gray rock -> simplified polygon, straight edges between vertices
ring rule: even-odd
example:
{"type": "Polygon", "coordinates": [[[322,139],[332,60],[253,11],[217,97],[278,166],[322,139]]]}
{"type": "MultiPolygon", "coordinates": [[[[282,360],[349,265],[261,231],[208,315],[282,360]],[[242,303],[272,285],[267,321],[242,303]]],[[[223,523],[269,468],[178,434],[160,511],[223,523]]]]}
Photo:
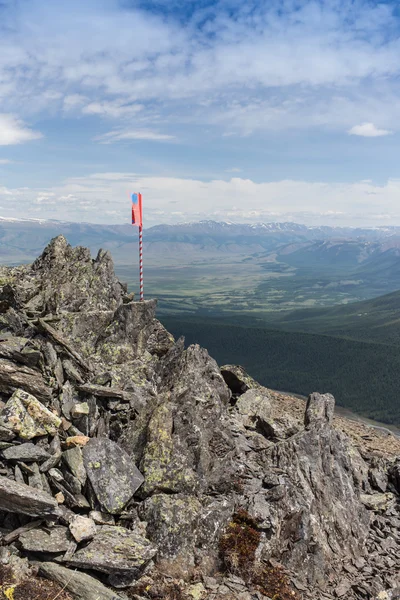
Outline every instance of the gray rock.
{"type": "Polygon", "coordinates": [[[38,520],[29,522],[25,525],[20,527],[9,533],[4,536],[2,540],[3,544],[6,545],[11,543],[18,539],[20,535],[35,528],[40,526],[44,521],[40,519],[38,520]]]}
{"type": "Polygon", "coordinates": [[[26,463],[35,462],[42,462],[50,457],[49,453],[44,450],[41,446],[36,445],[32,443],[24,443],[17,446],[12,446],[6,449],[1,451],[0,454],[3,458],[9,461],[19,462],[21,461],[26,463]]]}
{"type": "Polygon", "coordinates": [[[51,398],[51,389],[46,385],[42,375],[38,370],[22,365],[18,365],[6,359],[0,359],[0,392],[8,394],[12,394],[15,390],[20,389],[36,397],[47,404],[51,398]]]}
{"type": "Polygon", "coordinates": [[[313,394],[309,402],[306,421],[307,429],[267,449],[263,454],[262,468],[268,479],[264,484],[268,491],[264,498],[269,509],[271,526],[266,551],[279,559],[299,576],[302,572],[302,566],[307,560],[307,568],[304,579],[308,586],[324,586],[327,578],[340,568],[343,557],[357,558],[362,554],[368,533],[369,516],[358,496],[358,491],[355,485],[355,474],[362,459],[354,448],[350,448],[346,437],[331,427],[330,420],[333,410],[333,398],[329,395],[313,394]],[[292,548],[290,552],[284,551],[288,546],[292,548]]]}
{"type": "Polygon", "coordinates": [[[145,480],[128,455],[118,444],[107,439],[91,439],[82,451],[85,468],[93,489],[100,504],[104,510],[112,514],[117,514],[123,511],[124,507],[145,480]]]}
{"type": "Polygon", "coordinates": [[[11,336],[4,340],[0,340],[0,357],[19,363],[25,364],[29,366],[36,366],[37,362],[40,357],[40,351],[36,348],[30,346],[31,342],[28,338],[16,336],[11,336]]]}
{"type": "Polygon", "coordinates": [[[77,514],[75,517],[70,520],[69,529],[75,541],[79,543],[85,541],[92,539],[96,534],[96,526],[94,522],[91,518],[84,517],[77,514]]]}
{"type": "Polygon", "coordinates": [[[395,504],[396,500],[395,496],[390,492],[385,493],[363,494],[360,495],[360,500],[368,509],[373,510],[378,512],[385,511],[389,508],[395,504]]]}
{"type": "Polygon", "coordinates": [[[63,236],[59,236],[51,241],[42,254],[32,265],[33,279],[35,290],[31,292],[32,297],[30,303],[34,302],[45,313],[56,313],[67,310],[72,312],[89,310],[95,307],[107,310],[116,308],[121,303],[124,289],[115,276],[113,270],[113,264],[110,254],[104,251],[99,251],[96,259],[92,260],[89,249],[80,247],[72,248],[63,236]]]}
{"type": "Polygon", "coordinates": [[[19,535],[19,542],[23,550],[32,552],[51,553],[57,554],[64,553],[68,548],[70,541],[67,528],[60,526],[48,528],[38,528],[27,531],[19,535]]]}
{"type": "Polygon", "coordinates": [[[107,513],[103,513],[99,511],[90,511],[89,516],[94,522],[95,524],[100,525],[115,525],[115,520],[113,516],[107,513]]]}
{"type": "Polygon", "coordinates": [[[91,394],[97,397],[106,398],[116,398],[122,400],[124,400],[126,396],[126,392],[113,387],[95,384],[85,384],[78,386],[79,391],[87,394],[91,394]]]}
{"type": "Polygon", "coordinates": [[[260,384],[247,374],[243,367],[236,365],[225,365],[221,367],[222,376],[234,396],[239,396],[248,390],[253,389],[259,389],[261,388],[260,384]]]}
{"type": "Polygon", "coordinates": [[[44,490],[44,480],[47,484],[46,478],[40,473],[39,467],[37,463],[33,463],[31,466],[32,471],[33,471],[32,475],[28,475],[28,480],[29,486],[39,490],[43,490],[51,493],[48,485],[46,490],[44,490]]]}
{"type": "Polygon", "coordinates": [[[246,428],[258,430],[262,430],[271,417],[271,403],[269,394],[265,391],[261,389],[254,388],[248,390],[240,396],[235,405],[239,414],[246,417],[243,422],[246,428]]]}
{"type": "Polygon", "coordinates": [[[72,362],[72,361],[67,359],[62,362],[63,371],[64,370],[68,379],[75,383],[79,384],[83,383],[83,378],[79,370],[75,366],[72,362]]]}
{"type": "Polygon", "coordinates": [[[400,459],[398,459],[389,469],[389,476],[390,480],[394,487],[396,491],[400,494],[400,459]]]}
{"type": "Polygon", "coordinates": [[[89,411],[89,406],[87,402],[82,402],[84,403],[78,403],[73,405],[70,412],[72,417],[80,419],[79,418],[81,417],[89,414],[90,410],[89,411]]]}
{"type": "Polygon", "coordinates": [[[326,394],[322,395],[318,393],[313,393],[308,398],[305,415],[305,427],[308,428],[312,426],[317,426],[332,422],[334,412],[335,400],[331,394],[326,394]]]}
{"type": "Polygon", "coordinates": [[[10,429],[4,427],[0,425],[0,441],[12,441],[16,436],[16,434],[10,429]]]}
{"type": "Polygon", "coordinates": [[[57,564],[49,562],[40,563],[40,574],[56,582],[70,593],[77,600],[121,600],[121,596],[106,587],[95,578],[85,573],[81,573],[75,570],[71,570],[57,564]]]}
{"type": "MultiPolygon", "coordinates": [[[[80,549],[71,537],[63,558],[76,566],[105,572],[114,587],[130,585],[153,555],[157,563],[147,569],[195,582],[184,590],[190,596],[207,594],[194,577],[211,574],[220,570],[219,540],[229,528],[234,510],[243,509],[254,519],[261,538],[257,553],[258,565],[282,563],[304,600],[342,598],[354,600],[376,597],[383,590],[392,599],[400,566],[398,551],[400,522],[397,502],[386,502],[391,491],[395,500],[400,489],[400,463],[372,457],[359,437],[360,452],[339,430],[337,420],[332,428],[333,397],[314,393],[309,399],[303,427],[301,405],[288,406],[289,415],[284,413],[286,402],[261,387],[239,367],[227,365],[221,370],[205,350],[196,345],[185,348],[182,338],[176,342],[155,318],[156,301],[134,302],[126,294],[126,286],[117,283],[108,253],[100,253],[94,262],[85,248],[72,249],[62,237],[53,241],[34,265],[4,270],[9,288],[0,287],[1,330],[7,337],[0,339],[0,378],[9,367],[14,371],[0,382],[0,413],[17,380],[26,385],[46,386],[46,399],[37,396],[50,411],[74,420],[73,425],[64,419],[49,449],[51,456],[40,465],[2,458],[0,471],[10,477],[0,489],[0,506],[15,512],[0,514],[1,527],[15,535],[21,524],[16,512],[39,511],[29,494],[40,493],[22,482],[45,489],[60,490],[58,500],[82,514],[100,505],[104,512],[91,511],[92,520],[109,528],[80,549]],[[93,453],[89,456],[88,481],[81,448],[73,447],[83,433],[92,439],[93,453]],[[73,406],[87,402],[88,415],[74,414],[73,406]],[[15,497],[4,496],[16,484],[22,485],[15,497]],[[146,481],[136,471],[132,475],[132,464],[140,465],[146,481]],[[372,491],[385,495],[382,503],[372,491]]],[[[116,595],[83,574],[50,565],[73,596],[86,600],[115,599],[116,595]]],[[[212,595],[258,600],[264,596],[237,575],[215,576],[212,595]]],[[[0,450],[15,450],[11,442],[17,433],[0,422],[0,450]]],[[[60,505],[60,520],[65,526],[86,518],[60,505]]],[[[164,594],[154,579],[150,594],[164,594]]],[[[53,504],[44,511],[55,511],[56,502],[39,492],[53,504]]]]}
{"type": "Polygon", "coordinates": [[[78,479],[81,485],[85,485],[87,476],[83,458],[82,451],[80,447],[75,446],[63,452],[63,459],[66,463],[74,476],[78,479]]]}
{"type": "Polygon", "coordinates": [[[159,553],[161,557],[180,557],[184,569],[188,572],[193,560],[191,549],[200,534],[198,528],[202,513],[202,506],[198,499],[193,496],[187,496],[182,494],[176,495],[157,494],[146,499],[140,507],[140,516],[148,523],[147,530],[147,536],[160,547],[159,553]]]}
{"type": "Polygon", "coordinates": [[[55,435],[61,424],[61,419],[47,408],[33,396],[22,389],[18,389],[12,395],[1,412],[0,417],[0,425],[11,430],[22,438],[27,439],[31,439],[38,436],[51,435],[55,435]]]}
{"type": "Polygon", "coordinates": [[[155,555],[157,551],[157,547],[143,537],[122,527],[101,526],[95,538],[86,546],[76,552],[70,561],[70,564],[79,568],[90,569],[110,574],[122,573],[131,575],[137,577],[147,564],[155,555]]]}
{"type": "Polygon", "coordinates": [[[388,481],[388,476],[385,469],[384,465],[380,465],[369,469],[369,480],[372,488],[380,492],[385,493],[387,489],[388,481]]]}
{"type": "Polygon", "coordinates": [[[4,477],[0,476],[0,509],[9,512],[27,515],[34,517],[57,517],[59,513],[57,502],[48,494],[21,483],[18,483],[4,477]]]}

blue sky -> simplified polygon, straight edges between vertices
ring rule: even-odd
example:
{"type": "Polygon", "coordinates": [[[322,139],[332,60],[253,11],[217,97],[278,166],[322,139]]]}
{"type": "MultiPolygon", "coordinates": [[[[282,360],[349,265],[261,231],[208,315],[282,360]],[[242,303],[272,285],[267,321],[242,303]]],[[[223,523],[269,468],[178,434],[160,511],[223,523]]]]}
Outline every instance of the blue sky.
{"type": "Polygon", "coordinates": [[[43,218],[110,223],[126,222],[129,218],[128,190],[143,191],[146,225],[207,218],[244,222],[293,220],[311,224],[383,225],[400,223],[400,77],[400,14],[396,3],[355,1],[235,0],[141,0],[69,0],[0,0],[0,215],[4,217],[43,218]]]}

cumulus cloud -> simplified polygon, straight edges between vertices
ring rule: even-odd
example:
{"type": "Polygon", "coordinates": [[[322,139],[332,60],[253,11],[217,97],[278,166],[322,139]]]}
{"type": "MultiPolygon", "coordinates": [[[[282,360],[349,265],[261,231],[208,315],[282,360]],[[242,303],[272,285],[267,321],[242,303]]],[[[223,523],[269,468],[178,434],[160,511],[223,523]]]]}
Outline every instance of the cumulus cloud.
{"type": "Polygon", "coordinates": [[[0,114],[0,145],[11,145],[20,144],[32,140],[38,139],[42,137],[42,134],[27,127],[23,122],[12,115],[2,113],[4,114],[0,114]]]}
{"type": "Polygon", "coordinates": [[[9,217],[52,218],[69,221],[81,221],[103,223],[125,223],[129,221],[129,203],[127,199],[127,190],[139,189],[143,191],[145,225],[149,226],[163,222],[170,223],[208,219],[242,222],[295,221],[310,224],[322,224],[328,220],[338,225],[375,225],[378,219],[381,225],[400,225],[400,211],[398,205],[398,198],[400,194],[400,180],[392,179],[380,186],[364,181],[353,183],[334,183],[285,180],[258,183],[250,179],[235,177],[228,180],[217,179],[205,181],[170,177],[146,177],[133,173],[109,173],[93,173],[87,177],[70,178],[59,185],[44,189],[12,188],[0,187],[1,216],[9,217]]]}
{"type": "Polygon", "coordinates": [[[95,138],[95,140],[104,143],[112,143],[122,141],[136,140],[153,141],[170,141],[175,139],[175,136],[170,135],[148,130],[142,129],[144,130],[115,130],[102,135],[95,138]]]}
{"type": "Polygon", "coordinates": [[[371,122],[366,122],[359,125],[355,125],[348,131],[349,135],[353,135],[365,137],[379,137],[389,135],[393,133],[391,130],[381,129],[377,127],[371,122]]]}

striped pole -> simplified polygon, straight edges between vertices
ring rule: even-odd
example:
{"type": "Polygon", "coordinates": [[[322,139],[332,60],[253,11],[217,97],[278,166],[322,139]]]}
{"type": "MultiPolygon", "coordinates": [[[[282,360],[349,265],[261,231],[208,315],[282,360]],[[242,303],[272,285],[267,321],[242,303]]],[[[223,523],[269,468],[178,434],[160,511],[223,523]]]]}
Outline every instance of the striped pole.
{"type": "Polygon", "coordinates": [[[139,227],[139,264],[140,286],[140,301],[144,300],[143,274],[143,229],[141,224],[139,227]]]}

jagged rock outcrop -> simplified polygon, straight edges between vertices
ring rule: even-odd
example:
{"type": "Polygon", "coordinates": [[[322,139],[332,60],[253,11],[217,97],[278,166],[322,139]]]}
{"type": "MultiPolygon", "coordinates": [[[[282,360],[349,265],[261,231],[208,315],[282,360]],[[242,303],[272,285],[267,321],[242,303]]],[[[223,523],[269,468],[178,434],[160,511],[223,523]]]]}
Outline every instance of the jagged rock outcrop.
{"type": "MultiPolygon", "coordinates": [[[[7,564],[18,552],[47,577],[64,585],[73,598],[129,598],[173,597],[206,599],[237,598],[243,600],[278,598],[396,598],[400,569],[399,462],[390,455],[356,444],[333,422],[334,400],[331,395],[312,394],[305,406],[291,410],[237,366],[227,365],[221,369],[205,350],[196,345],[185,348],[183,339],[175,341],[155,317],[156,301],[135,302],[115,277],[110,254],[101,251],[93,261],[85,248],[71,248],[62,236],[53,240],[33,265],[2,270],[0,297],[0,526],[5,548],[1,560],[7,564]]],[[[391,447],[400,449],[393,437],[391,447]]]]}

